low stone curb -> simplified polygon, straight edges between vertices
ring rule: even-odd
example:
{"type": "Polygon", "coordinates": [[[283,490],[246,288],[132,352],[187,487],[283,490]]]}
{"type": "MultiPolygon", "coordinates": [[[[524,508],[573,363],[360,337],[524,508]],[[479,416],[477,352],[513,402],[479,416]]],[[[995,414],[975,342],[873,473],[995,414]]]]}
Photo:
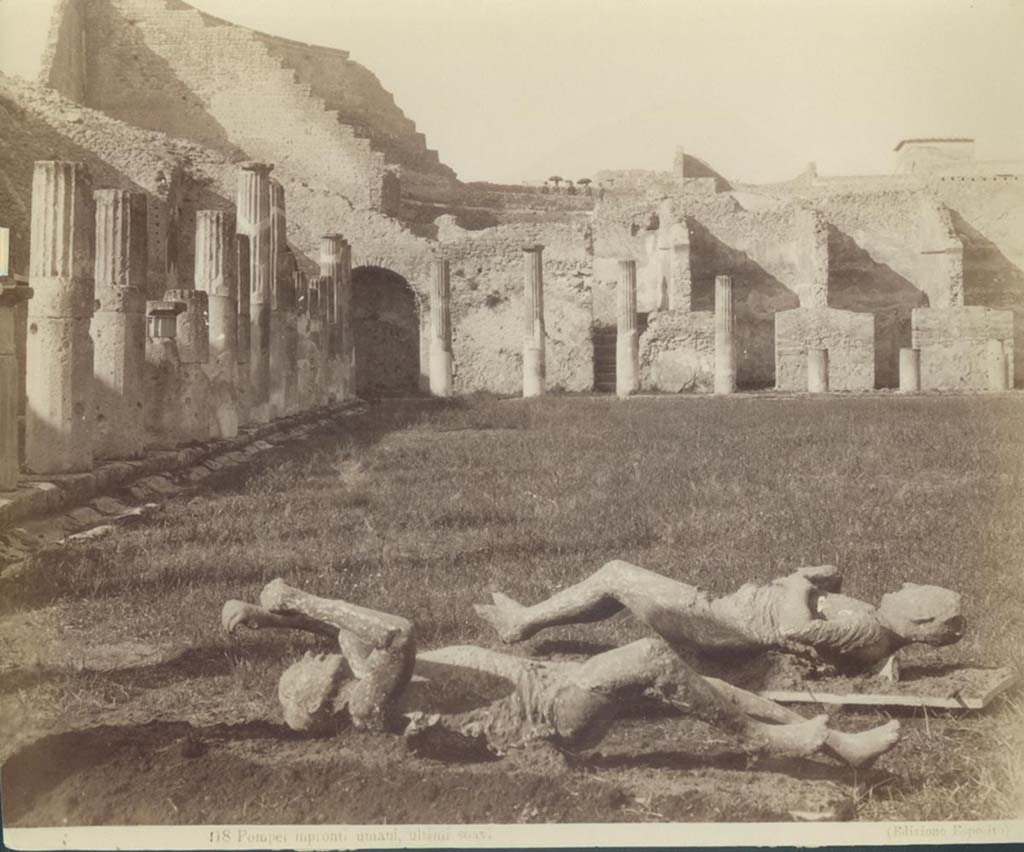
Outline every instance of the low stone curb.
{"type": "Polygon", "coordinates": [[[18,572],[23,561],[33,552],[57,540],[69,541],[98,538],[110,531],[113,524],[145,515],[161,500],[174,496],[206,479],[215,472],[245,464],[276,445],[307,437],[313,432],[337,422],[338,415],[351,415],[365,410],[362,402],[352,401],[281,418],[271,423],[242,428],[237,438],[220,439],[174,451],[155,451],[138,460],[109,462],[88,473],[23,480],[24,486],[0,500],[0,575],[8,577],[18,572]],[[143,505],[132,507],[110,493],[118,492],[143,505]],[[34,530],[14,526],[18,522],[24,522],[34,530]]]}

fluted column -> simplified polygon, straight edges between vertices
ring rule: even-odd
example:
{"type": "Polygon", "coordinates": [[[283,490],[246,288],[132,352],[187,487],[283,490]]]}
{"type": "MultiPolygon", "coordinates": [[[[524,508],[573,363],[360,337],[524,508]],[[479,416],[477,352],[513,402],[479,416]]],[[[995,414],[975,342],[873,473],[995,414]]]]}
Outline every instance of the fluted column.
{"type": "Polygon", "coordinates": [[[250,335],[249,346],[250,416],[258,422],[267,422],[269,418],[271,325],[271,314],[273,302],[273,270],[271,264],[272,241],[270,231],[271,207],[271,186],[270,173],[273,167],[263,163],[247,163],[242,166],[239,173],[237,208],[237,225],[239,233],[249,235],[250,301],[249,305],[250,335]]]}
{"type": "Polygon", "coordinates": [[[714,392],[718,394],[729,394],[736,392],[735,318],[733,304],[733,283],[731,277],[726,275],[720,275],[715,277],[715,310],[714,325],[715,359],[714,392]]]}
{"type": "Polygon", "coordinates": [[[272,301],[270,333],[269,379],[270,416],[275,419],[286,412],[290,374],[287,359],[289,340],[288,324],[294,297],[289,248],[287,241],[287,229],[284,188],[278,181],[270,180],[270,232],[272,283],[272,301]]]}
{"type": "Polygon", "coordinates": [[[341,234],[332,234],[321,237],[320,259],[321,293],[322,310],[327,314],[322,335],[328,356],[328,371],[327,386],[330,397],[335,400],[342,399],[345,393],[344,382],[344,370],[342,362],[342,303],[341,292],[344,276],[343,270],[345,241],[341,234]]]}
{"type": "Polygon", "coordinates": [[[347,240],[342,240],[342,249],[340,270],[341,278],[338,290],[340,350],[344,383],[344,398],[351,398],[355,396],[355,345],[352,310],[352,248],[347,240]]]}
{"type": "Polygon", "coordinates": [[[821,393],[828,392],[829,388],[828,365],[828,349],[807,349],[807,390],[811,393],[821,393]]]}
{"type": "Polygon", "coordinates": [[[452,354],[450,312],[450,267],[448,259],[436,259],[433,263],[433,268],[430,304],[430,391],[433,396],[450,397],[452,393],[452,354]]]}
{"type": "Polygon", "coordinates": [[[238,321],[235,237],[236,224],[233,212],[218,210],[203,210],[198,212],[196,221],[195,282],[196,289],[206,293],[208,308],[208,353],[207,370],[210,377],[214,424],[219,438],[237,437],[239,421],[237,390],[238,321]]]}
{"type": "Polygon", "coordinates": [[[176,431],[181,440],[208,440],[212,433],[211,425],[213,410],[210,388],[210,380],[205,368],[209,360],[208,297],[206,291],[191,289],[175,289],[166,291],[165,300],[183,304],[185,308],[176,318],[176,348],[181,369],[182,397],[178,402],[178,423],[176,431]]]}
{"type": "Polygon", "coordinates": [[[30,251],[30,282],[35,294],[28,307],[26,444],[25,464],[28,471],[41,474],[86,471],[92,467],[94,410],[93,379],[93,346],[89,328],[94,306],[94,204],[89,174],[84,164],[72,162],[37,161],[33,176],[30,251]]]}
{"type": "Polygon", "coordinates": [[[19,367],[17,355],[16,320],[16,309],[24,304],[32,295],[31,287],[18,285],[10,276],[9,255],[9,229],[0,227],[0,492],[16,489],[20,470],[18,439],[18,412],[20,393],[19,367]]]}
{"type": "Polygon", "coordinates": [[[639,340],[637,310],[636,260],[619,260],[619,278],[617,290],[617,312],[618,322],[616,344],[616,391],[619,398],[624,398],[636,392],[639,388],[639,340]]]}
{"type": "Polygon", "coordinates": [[[920,349],[912,348],[901,348],[899,355],[899,388],[901,392],[917,392],[921,389],[920,366],[920,349]]]}
{"type": "Polygon", "coordinates": [[[96,257],[95,268],[96,310],[91,322],[95,348],[94,387],[96,414],[94,451],[97,458],[132,458],[142,455],[145,435],[144,407],[145,323],[145,296],[147,288],[148,250],[147,200],[144,194],[115,189],[104,189],[95,191],[96,221],[96,257]]]}
{"type": "Polygon", "coordinates": [[[523,397],[542,396],[545,392],[546,369],[545,356],[545,334],[543,300],[543,245],[524,246],[524,332],[523,355],[523,397]]]}

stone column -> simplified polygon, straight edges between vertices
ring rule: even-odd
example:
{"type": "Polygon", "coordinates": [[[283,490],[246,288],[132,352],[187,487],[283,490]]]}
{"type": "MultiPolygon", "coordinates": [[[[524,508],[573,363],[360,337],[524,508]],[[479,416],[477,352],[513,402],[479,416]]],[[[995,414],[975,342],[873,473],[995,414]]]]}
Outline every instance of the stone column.
{"type": "Polygon", "coordinates": [[[344,397],[343,372],[341,361],[341,325],[339,293],[343,279],[344,239],[341,234],[332,234],[321,237],[320,260],[321,290],[321,309],[326,315],[322,335],[327,354],[328,374],[325,378],[329,396],[333,400],[338,400],[344,397]]]}
{"type": "Polygon", "coordinates": [[[181,440],[180,430],[182,400],[186,392],[185,384],[182,379],[182,369],[176,345],[177,327],[177,318],[185,309],[185,305],[180,302],[166,300],[150,300],[146,302],[147,330],[145,361],[145,417],[147,444],[159,448],[172,448],[181,440]]]}
{"type": "Polygon", "coordinates": [[[725,275],[718,275],[715,279],[715,315],[714,319],[715,341],[715,360],[714,393],[719,394],[730,394],[736,392],[736,373],[735,320],[733,304],[733,286],[732,277],[725,275]]]}
{"type": "Polygon", "coordinates": [[[294,303],[294,283],[292,279],[291,254],[287,241],[287,227],[284,188],[278,181],[270,180],[270,230],[272,289],[272,302],[270,336],[269,381],[270,417],[277,418],[286,412],[291,377],[288,362],[289,336],[289,324],[294,303]]]}
{"type": "Polygon", "coordinates": [[[918,392],[921,388],[920,365],[920,350],[913,348],[901,348],[899,356],[899,391],[904,392],[918,392]]]}
{"type": "Polygon", "coordinates": [[[523,247],[525,281],[524,304],[523,383],[523,397],[541,396],[545,393],[546,372],[545,345],[546,341],[543,304],[543,273],[542,244],[523,247]]]}
{"type": "Polygon", "coordinates": [[[342,240],[341,281],[338,291],[339,313],[340,352],[344,381],[344,398],[353,398],[355,394],[355,344],[353,322],[352,291],[352,248],[347,240],[342,240]]]}
{"type": "Polygon", "coordinates": [[[268,422],[270,418],[270,373],[271,315],[273,300],[273,270],[271,264],[272,241],[270,231],[271,207],[271,186],[270,173],[273,167],[263,163],[246,163],[240,168],[237,205],[237,227],[239,232],[249,236],[250,300],[249,306],[250,332],[249,376],[250,380],[249,397],[250,415],[257,422],[268,422]]]}
{"type": "Polygon", "coordinates": [[[419,346],[419,370],[417,380],[417,390],[422,393],[430,394],[430,386],[431,330],[432,322],[429,307],[422,300],[417,298],[416,305],[419,328],[418,342],[419,346]]]}
{"type": "Polygon", "coordinates": [[[639,339],[636,301],[637,297],[636,260],[619,260],[619,278],[617,290],[617,313],[618,321],[616,344],[616,393],[621,398],[625,398],[639,389],[639,339]]]}
{"type": "Polygon", "coordinates": [[[238,234],[236,238],[235,255],[235,266],[237,282],[236,293],[238,317],[237,322],[237,360],[239,386],[243,388],[248,386],[248,378],[250,351],[251,254],[250,247],[250,238],[246,235],[238,234]]]}
{"type": "Polygon", "coordinates": [[[1008,389],[1008,377],[1007,362],[1003,342],[999,340],[991,340],[987,342],[986,354],[989,378],[989,390],[996,391],[1004,391],[1008,389]]]}
{"type": "Polygon", "coordinates": [[[27,347],[27,391],[25,469],[36,474],[70,473],[90,470],[93,460],[94,397],[93,392],[93,345],[89,328],[94,306],[94,203],[89,173],[83,164],[73,162],[37,161],[33,176],[30,251],[30,281],[35,296],[29,301],[27,347]]]}
{"type": "Polygon", "coordinates": [[[8,245],[4,240],[8,229],[0,229],[0,491],[16,490],[20,469],[18,431],[18,413],[20,389],[15,327],[15,308],[29,299],[33,292],[30,287],[20,286],[8,278],[8,245]]]}
{"type": "Polygon", "coordinates": [[[811,393],[823,393],[829,391],[828,366],[828,349],[807,349],[807,390],[811,393]]]}
{"type": "Polygon", "coordinates": [[[448,259],[436,259],[433,264],[433,271],[430,304],[430,391],[432,395],[440,397],[452,397],[452,348],[450,314],[450,267],[448,259]]]}
{"type": "Polygon", "coordinates": [[[197,290],[206,293],[208,308],[208,349],[207,374],[211,381],[212,413],[217,437],[232,438],[237,436],[239,423],[237,392],[238,319],[235,238],[236,223],[233,212],[217,210],[198,211],[196,220],[195,285],[197,290]]]}
{"type": "Polygon", "coordinates": [[[180,440],[204,441],[210,439],[213,407],[210,390],[210,381],[205,369],[209,359],[208,298],[206,291],[190,289],[167,290],[165,300],[183,304],[185,308],[176,318],[176,347],[181,370],[183,394],[179,402],[179,421],[177,431],[180,440]]]}
{"type": "Polygon", "coordinates": [[[96,458],[133,458],[142,455],[145,435],[144,404],[145,326],[145,300],[148,272],[148,243],[147,200],[144,194],[115,189],[101,189],[94,193],[96,209],[96,259],[95,266],[96,310],[91,324],[95,345],[94,386],[96,415],[94,450],[96,458]]]}

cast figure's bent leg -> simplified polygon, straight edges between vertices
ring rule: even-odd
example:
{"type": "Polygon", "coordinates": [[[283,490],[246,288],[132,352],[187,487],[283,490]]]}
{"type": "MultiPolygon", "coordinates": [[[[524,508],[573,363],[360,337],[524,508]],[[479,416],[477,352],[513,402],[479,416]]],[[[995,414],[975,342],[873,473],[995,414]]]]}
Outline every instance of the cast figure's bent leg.
{"type": "Polygon", "coordinates": [[[503,642],[512,643],[527,639],[546,627],[600,621],[610,617],[625,608],[671,641],[672,626],[670,622],[673,617],[702,612],[707,606],[706,596],[694,587],[620,560],[612,560],[586,579],[533,606],[523,606],[500,592],[493,595],[494,605],[475,605],[477,614],[494,627],[503,642]]]}
{"type": "Polygon", "coordinates": [[[269,583],[260,594],[261,608],[230,600],[224,607],[221,620],[229,631],[240,623],[248,626],[303,630],[336,638],[343,655],[307,656],[285,672],[278,690],[290,726],[305,729],[322,725],[328,696],[334,698],[332,711],[346,707],[355,727],[384,728],[393,709],[395,701],[410,680],[415,662],[415,644],[413,624],[405,618],[355,605],[342,600],[320,598],[289,586],[279,579],[269,583]],[[349,673],[356,679],[342,683],[349,673]]]}

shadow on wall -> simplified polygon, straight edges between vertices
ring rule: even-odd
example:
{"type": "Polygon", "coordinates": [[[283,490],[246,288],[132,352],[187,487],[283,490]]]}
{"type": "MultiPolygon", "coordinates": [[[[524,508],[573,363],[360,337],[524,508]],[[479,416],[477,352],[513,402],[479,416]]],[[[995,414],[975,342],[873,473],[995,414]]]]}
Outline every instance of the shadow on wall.
{"type": "Polygon", "coordinates": [[[929,303],[927,295],[906,278],[887,265],[877,261],[848,235],[829,224],[829,273],[828,306],[833,308],[874,314],[875,320],[875,386],[883,388],[899,386],[899,349],[911,346],[911,311],[917,307],[927,307],[929,303]]]}
{"type": "Polygon", "coordinates": [[[94,47],[87,51],[85,105],[105,112],[130,124],[198,142],[234,157],[244,156],[244,152],[232,143],[222,125],[211,116],[202,100],[177,76],[166,60],[149,49],[137,23],[124,15],[108,0],[91,0],[86,41],[94,47]]]}
{"type": "Polygon", "coordinates": [[[1014,373],[1018,383],[1024,378],[1024,270],[1009,259],[994,242],[964,220],[955,210],[950,210],[953,224],[964,245],[963,265],[964,271],[964,294],[965,304],[1014,311],[1014,348],[1015,368],[1014,373]]]}
{"type": "Polygon", "coordinates": [[[744,388],[769,387],[775,383],[775,335],[774,316],[776,312],[799,307],[799,298],[746,253],[721,241],[697,220],[688,218],[691,252],[691,311],[714,311],[714,280],[716,275],[729,275],[733,277],[734,308],[737,349],[737,384],[744,388]]]}
{"type": "Polygon", "coordinates": [[[404,277],[390,270],[379,267],[357,267],[352,274],[352,298],[357,394],[365,398],[414,395],[418,392],[420,368],[420,317],[418,297],[404,277]]]}

